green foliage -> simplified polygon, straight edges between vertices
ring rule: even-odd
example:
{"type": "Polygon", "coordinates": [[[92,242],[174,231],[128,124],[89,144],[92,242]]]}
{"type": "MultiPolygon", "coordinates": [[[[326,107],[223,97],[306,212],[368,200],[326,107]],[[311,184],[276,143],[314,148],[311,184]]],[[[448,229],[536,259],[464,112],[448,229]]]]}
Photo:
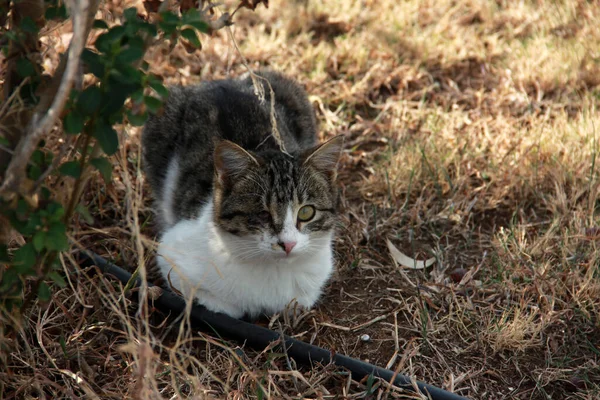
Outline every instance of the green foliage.
{"type": "Polygon", "coordinates": [[[108,159],[102,157],[100,158],[94,158],[90,160],[90,164],[94,166],[101,174],[103,178],[108,185],[111,179],[112,169],[112,165],[108,159]]]}
{"type": "MultiPolygon", "coordinates": [[[[192,9],[180,16],[170,12],[161,13],[156,24],[142,20],[132,8],[124,11],[121,23],[111,25],[103,20],[95,20],[92,29],[101,32],[93,46],[84,50],[81,56],[86,74],[94,79],[81,92],[73,89],[61,117],[64,139],[76,144],[77,150],[70,159],[53,160],[55,156],[42,142],[31,157],[27,170],[27,176],[32,182],[51,175],[59,179],[73,179],[75,188],[85,183],[85,176],[92,170],[97,170],[106,183],[110,184],[113,165],[109,158],[119,150],[119,137],[115,125],[127,123],[138,126],[145,122],[149,114],[160,112],[163,101],[168,97],[168,91],[159,78],[148,73],[148,64],[142,60],[146,51],[160,36],[176,42],[180,36],[189,44],[200,48],[199,32],[207,32],[208,27],[197,10],[192,9]]],[[[10,200],[0,200],[0,215],[10,222],[11,226],[25,238],[25,244],[11,252],[5,244],[0,244],[0,262],[8,266],[0,268],[0,308],[9,311],[17,307],[25,307],[32,297],[44,301],[51,299],[53,284],[63,288],[66,284],[57,255],[69,248],[68,231],[76,213],[88,224],[93,223],[93,218],[77,197],[82,192],[74,188],[66,205],[58,203],[49,189],[42,185],[35,196],[20,194],[10,200]],[[32,289],[27,296],[25,290],[29,285],[32,289]],[[25,283],[31,279],[31,285],[25,283]]],[[[35,105],[38,100],[35,89],[41,81],[41,70],[25,55],[15,60],[20,79],[27,79],[20,87],[26,104],[35,105]]],[[[0,49],[7,55],[11,45],[21,46],[27,35],[37,35],[43,30],[33,21],[25,17],[18,27],[6,32],[0,49]]],[[[45,21],[62,21],[69,17],[63,1],[46,0],[45,21]]],[[[8,144],[1,136],[2,144],[8,144]]]]}
{"type": "Polygon", "coordinates": [[[370,396],[374,394],[376,390],[378,385],[375,385],[375,377],[372,373],[367,377],[367,381],[365,386],[365,392],[366,396],[370,396]]]}
{"type": "Polygon", "coordinates": [[[68,16],[66,7],[64,2],[60,2],[56,0],[49,0],[51,1],[46,0],[46,3],[49,3],[46,8],[45,15],[46,20],[57,20],[61,21],[66,19],[68,16]]]}

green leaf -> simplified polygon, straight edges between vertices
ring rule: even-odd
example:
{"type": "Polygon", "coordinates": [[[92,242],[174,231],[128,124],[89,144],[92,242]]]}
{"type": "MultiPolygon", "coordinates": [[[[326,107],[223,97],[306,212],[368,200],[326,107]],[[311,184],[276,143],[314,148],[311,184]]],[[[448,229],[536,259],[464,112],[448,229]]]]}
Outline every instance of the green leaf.
{"type": "Polygon", "coordinates": [[[48,277],[57,284],[61,288],[66,286],[66,282],[64,278],[58,272],[54,271],[53,271],[48,274],[48,277]]]}
{"type": "Polygon", "coordinates": [[[35,68],[33,64],[29,59],[25,58],[21,58],[17,60],[16,65],[18,74],[22,77],[27,77],[35,75],[35,68]]]}
{"type": "Polygon", "coordinates": [[[179,17],[174,14],[168,11],[160,13],[160,20],[158,24],[161,30],[167,35],[173,34],[176,30],[180,22],[179,17]]]}
{"type": "Polygon", "coordinates": [[[51,6],[46,9],[45,14],[45,19],[47,20],[60,19],[66,19],[68,16],[67,10],[65,5],[64,3],[58,6],[51,6]]]}
{"type": "Polygon", "coordinates": [[[87,64],[89,71],[97,77],[101,79],[104,78],[105,70],[105,62],[103,58],[99,54],[88,49],[84,49],[81,57],[83,61],[87,64]]]}
{"type": "Polygon", "coordinates": [[[65,357],[65,359],[68,355],[67,352],[66,342],[64,336],[61,334],[59,337],[59,343],[63,352],[63,354],[65,357]]]}
{"type": "Polygon", "coordinates": [[[60,221],[63,217],[65,213],[65,210],[61,204],[53,201],[49,203],[46,209],[47,212],[50,217],[50,220],[56,222],[60,221]]]}
{"type": "Polygon", "coordinates": [[[111,176],[113,167],[111,162],[106,158],[95,158],[90,160],[90,164],[92,164],[101,174],[104,180],[108,184],[111,180],[111,176]]]}
{"type": "Polygon", "coordinates": [[[120,83],[130,85],[139,85],[142,80],[142,73],[136,68],[131,65],[127,64],[119,64],[116,68],[112,70],[109,77],[120,83]]]}
{"type": "Polygon", "coordinates": [[[191,8],[184,14],[182,18],[183,24],[191,26],[197,29],[198,31],[206,33],[209,31],[209,26],[203,18],[199,11],[195,8],[191,8]]]}
{"type": "Polygon", "coordinates": [[[132,7],[127,9],[122,13],[127,21],[133,21],[137,20],[137,11],[135,7],[132,7]]]}
{"type": "Polygon", "coordinates": [[[172,12],[168,11],[164,11],[160,13],[160,18],[162,22],[171,24],[176,25],[180,23],[180,19],[177,15],[172,12]]]}
{"type": "Polygon", "coordinates": [[[0,277],[0,292],[7,293],[13,289],[20,291],[21,286],[20,283],[20,276],[16,268],[9,268],[3,272],[3,273],[0,277]]]}
{"type": "Polygon", "coordinates": [[[39,149],[37,149],[32,153],[31,160],[31,161],[37,165],[43,165],[44,163],[45,155],[43,151],[39,149]]]}
{"type": "Polygon", "coordinates": [[[374,393],[373,389],[373,385],[375,381],[375,378],[373,374],[372,373],[367,377],[366,388],[366,393],[370,395],[374,393]]]}
{"type": "Polygon", "coordinates": [[[36,180],[40,178],[42,174],[42,169],[37,165],[32,165],[29,167],[28,174],[28,178],[35,181],[36,180]]]}
{"type": "Polygon", "coordinates": [[[43,186],[42,186],[40,190],[40,192],[42,200],[46,201],[50,199],[51,195],[51,193],[49,189],[47,187],[43,186]]]}
{"type": "Polygon", "coordinates": [[[168,89],[157,79],[153,77],[149,79],[149,84],[151,88],[155,90],[158,95],[165,99],[168,97],[169,93],[168,89]]]}
{"type": "Polygon", "coordinates": [[[102,93],[99,87],[94,85],[86,88],[80,95],[77,101],[77,105],[84,115],[91,115],[95,113],[99,107],[101,103],[102,97],[102,93]]]}
{"type": "Polygon", "coordinates": [[[191,44],[196,48],[200,48],[201,47],[201,43],[194,29],[188,28],[181,30],[181,36],[184,38],[191,44]]]}
{"type": "Polygon", "coordinates": [[[48,230],[46,238],[46,247],[50,250],[60,251],[64,251],[68,249],[68,240],[66,234],[66,228],[63,222],[59,222],[51,225],[48,230]]]}
{"type": "Polygon", "coordinates": [[[6,36],[5,37],[12,41],[16,41],[15,42],[19,41],[19,37],[17,33],[17,32],[6,31],[2,33],[6,36]]]}
{"type": "Polygon", "coordinates": [[[22,274],[29,273],[33,272],[33,267],[36,261],[37,254],[34,247],[33,243],[26,243],[14,253],[13,262],[17,271],[22,274]]]}
{"type": "Polygon", "coordinates": [[[40,282],[40,284],[38,290],[38,297],[42,302],[46,302],[50,300],[51,294],[51,292],[49,286],[44,282],[40,282]]]}
{"type": "Polygon", "coordinates": [[[158,34],[157,29],[155,25],[145,22],[141,21],[137,23],[137,26],[139,30],[145,31],[152,37],[154,37],[158,34]]]}
{"type": "Polygon", "coordinates": [[[144,56],[144,49],[137,47],[129,47],[118,54],[117,58],[117,63],[128,64],[138,60],[144,56]]]}
{"type": "Polygon", "coordinates": [[[141,86],[139,83],[128,83],[118,82],[114,75],[120,72],[113,70],[107,84],[107,92],[110,93],[110,101],[104,104],[102,110],[102,115],[111,115],[111,123],[113,124],[117,123],[114,117],[124,114],[122,109],[128,97],[136,91],[140,90],[141,86]]]}
{"type": "Polygon", "coordinates": [[[29,206],[27,202],[23,199],[19,199],[17,203],[16,211],[16,215],[21,218],[26,218],[29,210],[29,206]]]}
{"type": "Polygon", "coordinates": [[[144,54],[144,50],[143,47],[139,47],[134,45],[130,45],[119,53],[116,58],[116,62],[124,64],[129,64],[142,58],[144,54]]]}
{"type": "Polygon", "coordinates": [[[84,116],[76,109],[72,109],[67,115],[64,119],[63,122],[64,129],[67,134],[77,134],[83,131],[84,123],[84,116]]]}
{"type": "Polygon", "coordinates": [[[162,106],[162,101],[154,97],[150,96],[144,96],[144,102],[146,106],[151,113],[155,114],[159,111],[162,106]]]}
{"type": "Polygon", "coordinates": [[[59,168],[59,173],[65,176],[69,176],[75,178],[79,178],[79,177],[81,173],[81,169],[80,162],[78,161],[70,161],[63,163],[59,168]]]}
{"type": "Polygon", "coordinates": [[[36,34],[39,30],[39,29],[35,22],[28,16],[27,16],[21,20],[19,24],[19,28],[23,31],[29,33],[36,34]]]}
{"type": "Polygon", "coordinates": [[[43,225],[41,218],[45,216],[44,214],[44,210],[39,210],[38,213],[33,214],[29,215],[28,219],[26,221],[26,225],[24,230],[24,234],[28,236],[33,234],[39,230],[43,225]]]}
{"type": "Polygon", "coordinates": [[[32,242],[34,247],[37,252],[41,252],[44,249],[47,235],[45,231],[41,230],[34,235],[32,242]]]}
{"type": "Polygon", "coordinates": [[[84,205],[80,204],[78,204],[75,209],[75,211],[79,213],[84,219],[86,223],[90,224],[90,225],[94,223],[93,217],[91,215],[89,211],[84,205]]]}
{"type": "Polygon", "coordinates": [[[109,29],[109,27],[107,23],[103,20],[99,19],[95,19],[93,23],[93,28],[96,29],[109,29]]]}
{"type": "Polygon", "coordinates": [[[95,43],[95,47],[102,52],[107,53],[111,53],[113,48],[117,46],[120,42],[125,32],[125,27],[121,25],[118,25],[111,28],[105,33],[101,35],[96,39],[95,43]]]}
{"type": "Polygon", "coordinates": [[[142,126],[146,122],[148,118],[148,115],[145,111],[141,114],[135,114],[130,111],[127,111],[127,117],[130,124],[134,126],[142,126]]]}
{"type": "Polygon", "coordinates": [[[104,121],[98,121],[95,127],[94,136],[99,142],[101,147],[105,154],[110,155],[114,154],[117,151],[119,143],[117,133],[111,125],[104,121]]]}
{"type": "Polygon", "coordinates": [[[8,249],[7,245],[0,243],[0,262],[9,262],[8,249]]]}
{"type": "Polygon", "coordinates": [[[7,138],[0,136],[0,145],[9,146],[10,146],[10,142],[7,138]]]}
{"type": "Polygon", "coordinates": [[[131,94],[131,99],[134,103],[139,104],[140,104],[143,102],[144,98],[143,89],[139,89],[131,94]]]}

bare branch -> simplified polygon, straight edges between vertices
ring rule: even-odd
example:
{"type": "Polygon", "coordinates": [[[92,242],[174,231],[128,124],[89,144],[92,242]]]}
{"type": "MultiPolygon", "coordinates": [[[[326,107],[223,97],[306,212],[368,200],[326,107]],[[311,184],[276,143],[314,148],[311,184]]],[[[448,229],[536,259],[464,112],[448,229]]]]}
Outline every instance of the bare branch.
{"type": "MultiPolygon", "coordinates": [[[[50,107],[46,112],[38,109],[32,117],[27,127],[25,136],[19,142],[6,172],[4,182],[0,188],[0,195],[11,198],[19,189],[24,176],[27,163],[39,140],[50,132],[55,125],[57,120],[65,105],[79,68],[80,57],[86,42],[89,30],[88,23],[90,12],[95,13],[95,8],[90,9],[90,2],[86,0],[75,1],[72,8],[73,22],[73,36],[69,47],[65,69],[50,107]]],[[[96,6],[99,2],[93,1],[96,6]]]]}
{"type": "Polygon", "coordinates": [[[217,30],[219,30],[225,27],[231,26],[233,23],[231,19],[232,16],[229,13],[225,12],[216,20],[211,20],[207,18],[205,18],[209,26],[209,32],[211,33],[217,30]]]}

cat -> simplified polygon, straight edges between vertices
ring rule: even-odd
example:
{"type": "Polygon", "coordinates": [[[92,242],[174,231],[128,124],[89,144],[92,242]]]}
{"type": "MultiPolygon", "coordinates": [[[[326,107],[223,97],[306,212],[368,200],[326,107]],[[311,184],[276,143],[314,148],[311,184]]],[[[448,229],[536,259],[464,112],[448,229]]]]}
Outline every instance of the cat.
{"type": "Polygon", "coordinates": [[[142,132],[142,151],[144,170],[153,193],[161,231],[157,255],[158,268],[169,284],[187,297],[194,295],[196,301],[210,310],[238,318],[255,318],[284,311],[294,300],[301,308],[310,309],[315,305],[334,268],[333,241],[339,200],[336,171],[344,140],[340,135],[318,145],[316,117],[305,91],[293,80],[273,71],[259,71],[253,81],[261,85],[265,95],[262,100],[258,97],[251,77],[211,81],[194,86],[172,86],[162,113],[149,118],[142,132]],[[275,122],[286,151],[282,151],[272,132],[270,91],[267,80],[275,95],[275,122]]]}

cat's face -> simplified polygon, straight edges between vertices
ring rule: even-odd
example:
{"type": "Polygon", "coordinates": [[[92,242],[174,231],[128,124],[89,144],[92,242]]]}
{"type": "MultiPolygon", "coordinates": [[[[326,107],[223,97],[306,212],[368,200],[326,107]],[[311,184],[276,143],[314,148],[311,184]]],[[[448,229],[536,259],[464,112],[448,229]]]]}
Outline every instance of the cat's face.
{"type": "Polygon", "coordinates": [[[272,151],[256,154],[247,152],[232,142],[224,141],[217,144],[214,155],[215,163],[214,220],[223,233],[229,251],[240,260],[256,260],[277,257],[290,260],[308,253],[313,253],[330,244],[337,211],[338,193],[336,182],[336,168],[342,144],[342,137],[336,137],[328,142],[291,157],[280,152],[272,151]]]}

